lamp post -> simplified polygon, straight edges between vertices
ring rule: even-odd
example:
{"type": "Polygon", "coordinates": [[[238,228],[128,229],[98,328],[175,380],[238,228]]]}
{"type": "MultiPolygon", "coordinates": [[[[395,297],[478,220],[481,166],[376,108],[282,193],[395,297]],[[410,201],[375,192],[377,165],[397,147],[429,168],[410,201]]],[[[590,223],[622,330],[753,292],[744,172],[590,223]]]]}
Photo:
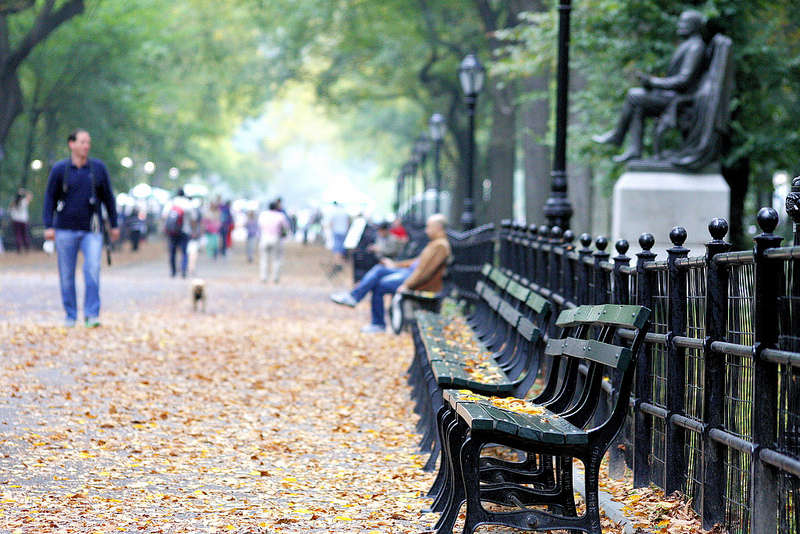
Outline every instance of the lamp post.
{"type": "Polygon", "coordinates": [[[464,207],[461,220],[463,230],[469,230],[475,227],[474,206],[473,197],[475,146],[475,137],[474,133],[476,104],[478,95],[483,87],[485,70],[474,54],[469,54],[463,59],[459,68],[459,79],[461,84],[468,113],[468,141],[466,159],[466,176],[467,180],[464,201],[464,207]]]}
{"type": "Polygon", "coordinates": [[[569,43],[571,0],[560,0],[559,9],[557,88],[556,125],[553,165],[551,176],[551,192],[543,210],[550,227],[558,226],[563,230],[568,229],[570,220],[573,210],[567,196],[566,145],[567,137],[569,66],[569,43]]]}
{"type": "Polygon", "coordinates": [[[427,213],[425,202],[425,196],[428,186],[426,171],[426,162],[428,154],[430,150],[431,144],[430,138],[425,134],[421,134],[417,139],[415,143],[415,152],[419,165],[422,185],[421,208],[421,215],[422,221],[426,221],[427,213]]]}
{"type": "Polygon", "coordinates": [[[440,213],[441,176],[440,161],[440,152],[445,129],[444,117],[438,113],[434,113],[429,120],[429,125],[430,137],[433,141],[434,147],[434,168],[436,196],[435,201],[435,212],[440,213]]]}

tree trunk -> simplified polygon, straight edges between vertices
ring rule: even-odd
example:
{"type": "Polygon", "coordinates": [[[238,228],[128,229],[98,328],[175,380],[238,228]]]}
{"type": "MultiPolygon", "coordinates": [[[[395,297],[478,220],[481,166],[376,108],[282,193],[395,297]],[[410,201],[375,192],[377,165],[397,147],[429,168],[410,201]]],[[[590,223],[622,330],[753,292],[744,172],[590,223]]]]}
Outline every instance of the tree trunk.
{"type": "Polygon", "coordinates": [[[476,175],[476,190],[483,192],[483,179],[488,178],[491,182],[491,194],[486,207],[486,220],[480,222],[493,222],[498,228],[502,219],[513,218],[515,156],[516,140],[516,120],[515,93],[513,84],[508,84],[503,86],[499,83],[490,83],[489,92],[492,99],[492,119],[490,139],[487,154],[487,176],[476,175]]]}
{"type": "Polygon", "coordinates": [[[527,223],[540,225],[546,222],[543,211],[543,207],[549,195],[550,185],[551,157],[551,150],[545,141],[549,128],[548,120],[550,111],[549,92],[549,72],[542,75],[528,78],[522,81],[523,95],[524,100],[520,103],[521,129],[521,136],[523,151],[523,160],[525,175],[525,210],[527,223]],[[524,95],[535,92],[542,93],[542,98],[528,98],[524,95]]]}

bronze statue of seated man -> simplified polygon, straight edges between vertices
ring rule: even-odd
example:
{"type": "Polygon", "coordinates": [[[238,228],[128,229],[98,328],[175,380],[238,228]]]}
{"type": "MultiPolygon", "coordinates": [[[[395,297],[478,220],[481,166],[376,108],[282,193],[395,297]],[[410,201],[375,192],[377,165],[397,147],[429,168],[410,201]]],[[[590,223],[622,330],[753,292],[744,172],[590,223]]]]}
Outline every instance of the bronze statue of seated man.
{"type": "Polygon", "coordinates": [[[643,87],[631,88],[627,94],[617,126],[609,132],[593,137],[595,142],[621,146],[629,130],[631,137],[628,149],[624,153],[613,158],[615,162],[624,162],[641,158],[642,152],[644,121],[645,117],[657,117],[663,113],[676,98],[693,92],[704,74],[706,45],[702,36],[705,20],[701,13],[691,10],[682,12],[677,25],[677,34],[684,39],[672,56],[666,77],[658,77],[636,73],[643,87]]]}

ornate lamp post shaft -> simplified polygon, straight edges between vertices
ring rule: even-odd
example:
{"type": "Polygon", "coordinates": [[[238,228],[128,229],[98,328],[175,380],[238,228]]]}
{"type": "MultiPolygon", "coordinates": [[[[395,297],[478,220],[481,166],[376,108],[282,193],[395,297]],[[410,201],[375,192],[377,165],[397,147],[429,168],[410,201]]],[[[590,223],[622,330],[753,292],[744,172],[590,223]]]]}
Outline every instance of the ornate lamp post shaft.
{"type": "Polygon", "coordinates": [[[463,60],[459,69],[459,76],[467,107],[468,115],[468,138],[466,160],[466,189],[464,199],[464,208],[461,220],[463,230],[469,230],[475,227],[473,194],[474,186],[475,137],[474,132],[477,97],[483,87],[485,70],[475,55],[469,54],[463,60]]]}
{"type": "Polygon", "coordinates": [[[557,79],[556,125],[553,167],[551,174],[551,193],[544,208],[544,212],[550,227],[558,226],[564,230],[568,229],[570,220],[573,210],[567,197],[566,143],[567,142],[568,102],[569,68],[569,41],[571,0],[560,0],[559,9],[558,56],[557,79]]]}
{"type": "Polygon", "coordinates": [[[440,157],[441,146],[444,135],[444,119],[442,115],[438,113],[434,113],[429,120],[430,137],[434,142],[434,164],[435,186],[436,193],[435,202],[435,212],[440,213],[441,180],[440,157]]]}

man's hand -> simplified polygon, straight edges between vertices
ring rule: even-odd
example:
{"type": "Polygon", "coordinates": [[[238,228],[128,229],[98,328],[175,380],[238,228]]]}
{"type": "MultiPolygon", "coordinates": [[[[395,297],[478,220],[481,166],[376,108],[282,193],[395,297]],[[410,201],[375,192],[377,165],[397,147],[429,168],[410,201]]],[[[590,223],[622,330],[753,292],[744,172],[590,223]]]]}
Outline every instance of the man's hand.
{"type": "Polygon", "coordinates": [[[47,241],[51,241],[55,239],[55,230],[52,228],[48,228],[44,230],[44,239],[47,241]]]}
{"type": "Polygon", "coordinates": [[[381,264],[388,268],[395,268],[396,265],[395,262],[388,258],[381,258],[380,261],[381,264]]]}
{"type": "Polygon", "coordinates": [[[119,239],[120,235],[120,229],[118,228],[111,228],[110,231],[110,236],[112,241],[116,241],[119,239]]]}
{"type": "Polygon", "coordinates": [[[397,293],[401,293],[409,291],[409,288],[404,284],[398,287],[397,292],[397,293]]]}
{"type": "Polygon", "coordinates": [[[634,74],[645,89],[649,89],[652,87],[651,78],[648,74],[638,71],[634,74]]]}

